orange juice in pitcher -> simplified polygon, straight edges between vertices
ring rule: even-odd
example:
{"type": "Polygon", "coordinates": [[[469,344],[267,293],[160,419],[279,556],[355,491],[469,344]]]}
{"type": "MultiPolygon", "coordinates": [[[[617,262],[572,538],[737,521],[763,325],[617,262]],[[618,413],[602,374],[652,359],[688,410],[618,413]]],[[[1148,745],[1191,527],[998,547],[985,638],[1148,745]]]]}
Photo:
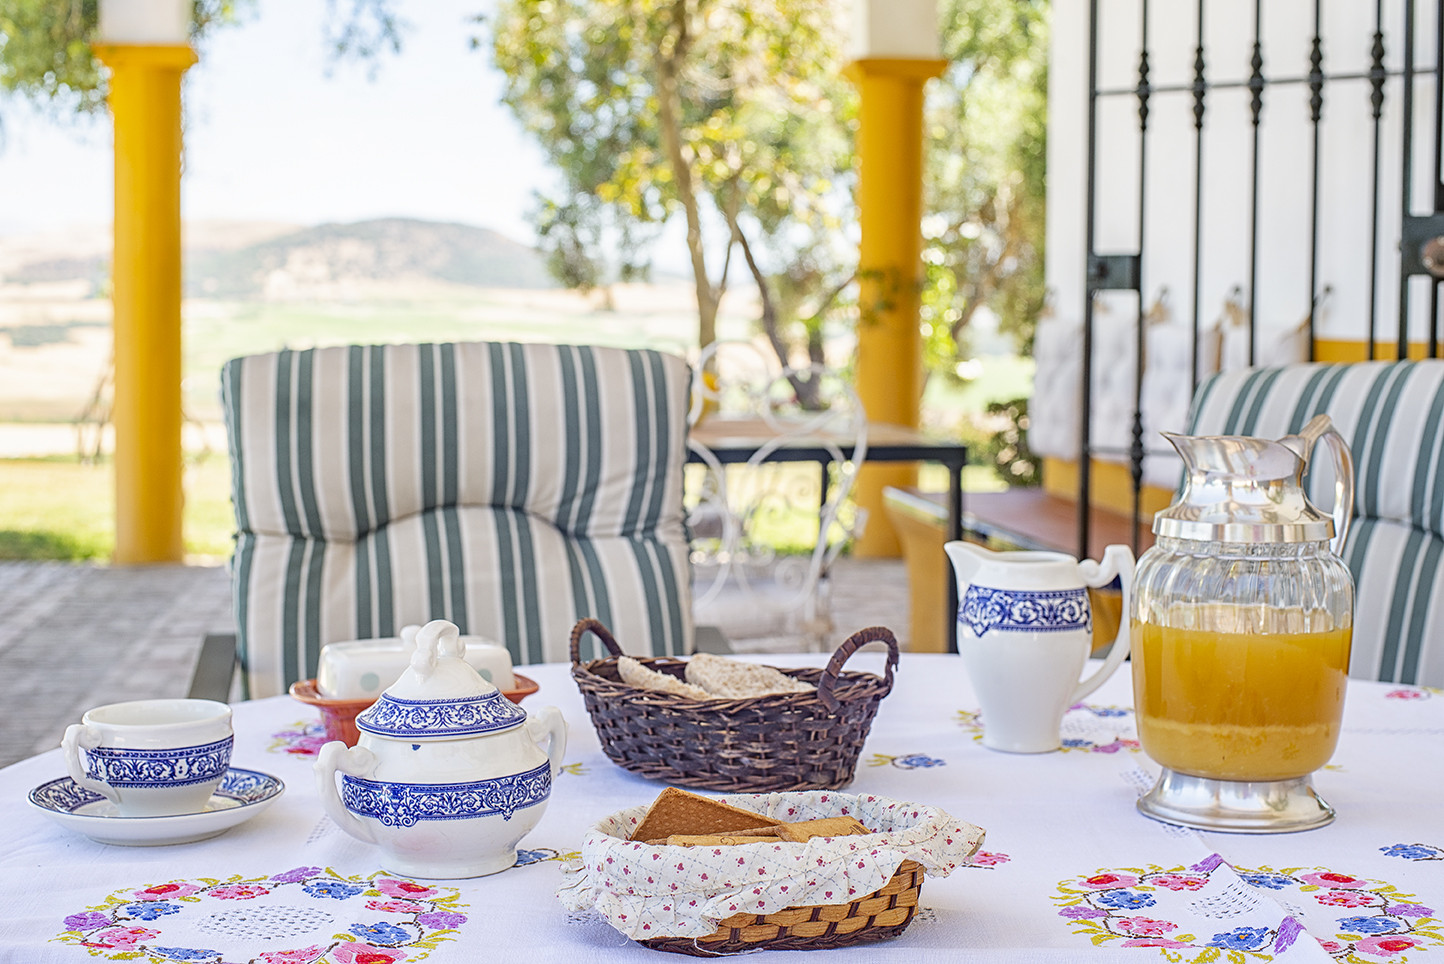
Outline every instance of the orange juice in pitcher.
{"type": "Polygon", "coordinates": [[[1155,761],[1181,774],[1241,781],[1278,781],[1306,776],[1325,764],[1336,747],[1341,723],[1351,635],[1349,628],[1293,633],[1226,632],[1134,624],[1133,668],[1140,738],[1155,761]]]}
{"type": "Polygon", "coordinates": [[[1178,500],[1154,518],[1155,545],[1137,562],[1130,607],[1134,694],[1140,746],[1163,770],[1155,786],[1137,802],[1140,811],[1158,820],[1205,829],[1259,833],[1304,830],[1331,822],[1335,813],[1312,788],[1310,775],[1328,761],[1338,743],[1352,634],[1353,581],[1338,553],[1347,534],[1352,505],[1352,465],[1348,450],[1326,415],[1316,417],[1297,435],[1274,441],[1242,437],[1168,437],[1185,461],[1186,481],[1178,500]],[[1306,497],[1301,479],[1309,454],[1320,440],[1333,450],[1334,513],[1321,513],[1306,497]]]}

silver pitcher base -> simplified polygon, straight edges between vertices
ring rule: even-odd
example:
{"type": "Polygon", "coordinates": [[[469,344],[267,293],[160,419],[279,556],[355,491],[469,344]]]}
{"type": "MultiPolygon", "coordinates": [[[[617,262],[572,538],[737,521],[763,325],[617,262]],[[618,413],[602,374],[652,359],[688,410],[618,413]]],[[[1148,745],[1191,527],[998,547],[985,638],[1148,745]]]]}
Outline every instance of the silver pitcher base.
{"type": "Polygon", "coordinates": [[[1334,820],[1335,812],[1313,789],[1310,776],[1288,780],[1263,782],[1217,780],[1182,774],[1164,768],[1152,789],[1138,800],[1137,807],[1144,815],[1163,822],[1197,829],[1239,833],[1282,833],[1302,831],[1324,826],[1334,820]]]}

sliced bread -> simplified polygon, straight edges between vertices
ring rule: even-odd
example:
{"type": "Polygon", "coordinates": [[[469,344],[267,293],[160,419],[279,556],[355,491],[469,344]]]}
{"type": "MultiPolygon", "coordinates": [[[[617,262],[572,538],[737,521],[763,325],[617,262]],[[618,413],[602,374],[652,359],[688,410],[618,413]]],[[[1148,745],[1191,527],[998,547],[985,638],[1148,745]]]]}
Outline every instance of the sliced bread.
{"type": "Polygon", "coordinates": [[[702,688],[648,668],[632,657],[624,656],[618,658],[618,671],[623,682],[636,687],[696,699],[710,699],[715,697],[702,688]]]}
{"type": "Polygon", "coordinates": [[[734,660],[708,653],[697,653],[689,659],[685,672],[687,682],[699,687],[713,697],[744,698],[781,693],[810,692],[816,690],[813,685],[796,679],[770,667],[734,660]]]}

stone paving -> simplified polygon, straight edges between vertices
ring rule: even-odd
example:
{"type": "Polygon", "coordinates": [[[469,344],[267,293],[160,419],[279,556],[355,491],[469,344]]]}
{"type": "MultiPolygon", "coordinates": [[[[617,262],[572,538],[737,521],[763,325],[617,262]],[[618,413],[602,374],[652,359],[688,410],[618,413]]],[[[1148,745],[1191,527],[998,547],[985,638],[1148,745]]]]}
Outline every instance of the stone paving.
{"type": "Polygon", "coordinates": [[[231,631],[229,578],[223,566],[116,567],[54,563],[0,562],[0,682],[6,693],[4,724],[0,726],[0,766],[57,746],[65,728],[91,706],[128,699],[185,695],[201,639],[207,632],[231,631]]]}
{"type": "MultiPolygon", "coordinates": [[[[6,712],[0,728],[0,767],[57,746],[65,728],[90,707],[119,700],[186,695],[201,639],[209,632],[233,632],[228,574],[223,566],[116,567],[60,563],[0,562],[0,686],[4,686],[6,712]]],[[[842,636],[869,625],[889,626],[905,647],[908,616],[907,576],[902,561],[840,559],[833,568],[833,621],[842,636]]]]}

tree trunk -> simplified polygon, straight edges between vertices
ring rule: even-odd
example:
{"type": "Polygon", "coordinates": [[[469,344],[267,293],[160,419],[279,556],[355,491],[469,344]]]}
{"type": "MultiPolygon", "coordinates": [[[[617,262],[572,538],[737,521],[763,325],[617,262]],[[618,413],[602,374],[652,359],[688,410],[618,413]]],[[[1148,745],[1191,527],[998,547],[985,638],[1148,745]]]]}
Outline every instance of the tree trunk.
{"type": "Polygon", "coordinates": [[[699,348],[704,348],[716,340],[716,317],[726,281],[725,275],[714,286],[707,271],[698,203],[692,172],[682,141],[681,118],[682,113],[678,74],[691,43],[686,0],[675,0],[670,9],[672,28],[670,50],[665,42],[657,52],[658,96],[658,118],[663,144],[673,176],[678,199],[683,208],[687,226],[686,239],[692,265],[699,323],[699,348]]]}

